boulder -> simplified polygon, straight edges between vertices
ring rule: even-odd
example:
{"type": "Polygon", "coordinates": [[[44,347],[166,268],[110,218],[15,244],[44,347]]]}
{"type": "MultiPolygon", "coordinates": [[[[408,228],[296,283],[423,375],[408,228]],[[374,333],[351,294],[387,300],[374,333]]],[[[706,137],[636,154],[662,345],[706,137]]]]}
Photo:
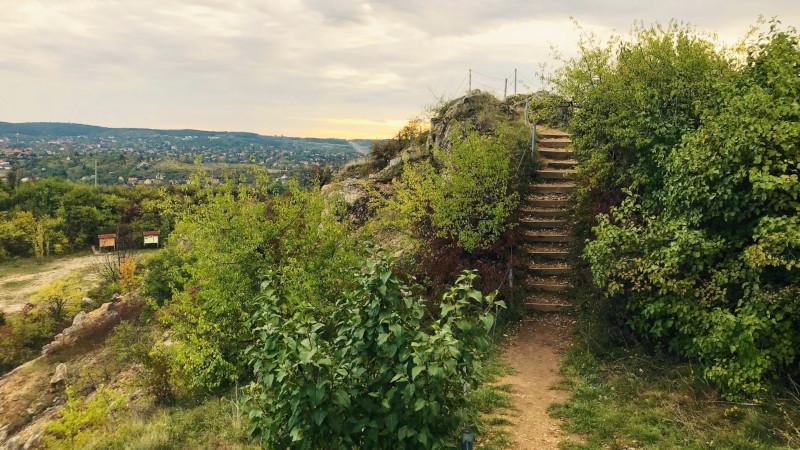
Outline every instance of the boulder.
{"type": "Polygon", "coordinates": [[[57,365],[57,366],[52,377],[51,376],[50,383],[51,385],[55,385],[65,383],[67,375],[67,366],[64,362],[57,365]]]}
{"type": "Polygon", "coordinates": [[[73,319],[72,326],[73,326],[77,327],[81,325],[82,321],[86,318],[86,312],[82,311],[80,311],[75,315],[73,319]]]}

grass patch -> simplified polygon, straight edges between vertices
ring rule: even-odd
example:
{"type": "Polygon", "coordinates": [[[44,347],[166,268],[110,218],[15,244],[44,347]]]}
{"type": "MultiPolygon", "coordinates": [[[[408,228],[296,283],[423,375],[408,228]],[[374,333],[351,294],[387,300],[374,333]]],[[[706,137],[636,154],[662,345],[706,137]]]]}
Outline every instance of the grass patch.
{"type": "Polygon", "coordinates": [[[470,406],[466,415],[474,426],[473,430],[477,438],[476,448],[487,450],[503,450],[511,448],[513,444],[507,429],[512,423],[510,417],[512,405],[510,394],[511,386],[499,383],[499,378],[509,373],[510,368],[503,363],[500,358],[500,347],[498,347],[494,354],[484,367],[484,382],[478,387],[469,393],[470,406]]]}
{"type": "Polygon", "coordinates": [[[640,347],[617,344],[598,336],[597,329],[584,322],[584,331],[577,336],[575,344],[565,357],[562,368],[565,377],[564,386],[572,395],[569,401],[551,408],[551,415],[563,420],[566,431],[583,435],[582,443],[561,443],[565,449],[618,449],[637,448],[670,449],[785,449],[800,448],[800,403],[797,395],[786,391],[758,402],[737,404],[722,401],[716,390],[702,379],[702,371],[690,363],[645,350],[640,347]]]}
{"type": "Polygon", "coordinates": [[[86,449],[118,449],[122,450],[169,449],[256,449],[261,447],[247,439],[245,431],[246,417],[237,416],[237,410],[234,403],[225,397],[217,397],[193,406],[160,407],[152,410],[135,410],[117,419],[115,423],[95,433],[92,440],[87,444],[86,449]]]}

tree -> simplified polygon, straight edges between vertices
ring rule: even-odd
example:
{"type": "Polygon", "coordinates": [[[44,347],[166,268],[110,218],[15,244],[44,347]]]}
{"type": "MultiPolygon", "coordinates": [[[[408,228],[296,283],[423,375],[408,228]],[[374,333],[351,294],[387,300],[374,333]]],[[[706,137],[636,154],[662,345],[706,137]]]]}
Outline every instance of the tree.
{"type": "Polygon", "coordinates": [[[795,30],[782,30],[774,23],[769,32],[748,48],[745,64],[732,80],[722,80],[717,107],[706,109],[697,128],[686,133],[675,147],[659,161],[658,183],[653,176],[642,193],[662,200],[657,209],[633,193],[609,215],[600,215],[595,238],[584,250],[595,282],[613,302],[621,303],[628,313],[627,320],[640,333],[667,343],[677,353],[700,360],[706,377],[720,386],[728,398],[751,397],[764,393],[767,379],[785,372],[800,357],[800,184],[797,162],[800,156],[800,38],[795,30]]]}

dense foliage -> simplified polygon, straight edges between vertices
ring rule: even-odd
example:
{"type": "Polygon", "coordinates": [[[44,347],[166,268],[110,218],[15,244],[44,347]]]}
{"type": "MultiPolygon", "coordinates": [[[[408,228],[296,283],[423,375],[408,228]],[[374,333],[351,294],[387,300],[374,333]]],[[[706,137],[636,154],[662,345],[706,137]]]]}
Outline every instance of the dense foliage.
{"type": "Polygon", "coordinates": [[[275,282],[264,282],[260,309],[254,319],[255,344],[248,352],[257,381],[252,385],[251,410],[252,432],[274,447],[306,449],[329,448],[415,449],[448,447],[461,423],[458,414],[465,404],[464,390],[476,382],[484,353],[488,347],[488,334],[495,322],[494,310],[504,304],[473,289],[474,273],[464,273],[446,294],[433,318],[427,317],[425,300],[412,296],[409,288],[392,271],[391,265],[384,262],[372,262],[367,265],[357,288],[338,299],[334,313],[328,317],[319,317],[313,302],[295,306],[280,297],[275,282]]]}
{"type": "Polygon", "coordinates": [[[409,165],[396,183],[397,193],[385,213],[399,229],[403,233],[424,242],[435,237],[448,239],[467,251],[490,247],[509,227],[509,220],[516,210],[519,202],[515,187],[515,171],[526,142],[524,135],[516,127],[500,127],[497,135],[481,135],[470,126],[454,127],[451,138],[453,142],[448,148],[434,148],[433,160],[425,160],[409,165]]]}
{"type": "Polygon", "coordinates": [[[191,187],[157,189],[146,187],[133,188],[121,187],[96,187],[55,178],[49,178],[13,186],[0,182],[0,192],[6,193],[5,199],[0,198],[0,258],[54,255],[88,249],[91,245],[97,245],[97,235],[101,233],[117,233],[119,237],[118,244],[120,248],[137,248],[142,246],[141,230],[156,229],[162,230],[162,238],[166,238],[174,225],[175,216],[193,194],[191,187]]]}
{"type": "Polygon", "coordinates": [[[280,281],[281,294],[290,304],[306,302],[310,298],[316,299],[317,315],[328,314],[338,296],[352,285],[351,276],[364,253],[364,248],[357,235],[350,235],[348,224],[337,221],[337,215],[328,213],[318,190],[304,191],[295,186],[287,194],[269,198],[262,185],[249,188],[211,190],[205,201],[189,210],[174,232],[180,242],[176,247],[177,257],[193,262],[183,266],[173,281],[158,280],[158,290],[171,283],[183,286],[183,290],[174,294],[171,302],[161,315],[163,321],[170,325],[178,340],[174,353],[176,369],[182,374],[184,386],[189,389],[213,389],[239,379],[245,372],[244,349],[250,339],[250,319],[259,306],[258,296],[260,281],[270,276],[280,281]]]}
{"type": "Polygon", "coordinates": [[[630,42],[613,42],[607,47],[584,46],[582,56],[566,68],[557,84],[565,96],[573,97],[577,105],[572,122],[584,169],[581,180],[585,217],[619,202],[608,214],[599,215],[594,238],[584,251],[597,285],[616,304],[622,305],[627,322],[637,331],[668,344],[673,351],[702,361],[705,375],[731,397],[757,395],[765,389],[765,379],[788,370],[797,361],[800,332],[800,262],[800,186],[797,163],[800,153],[800,46],[797,32],[773,25],[770,31],[749,44],[741,64],[689,29],[676,26],[640,30],[630,42]]]}

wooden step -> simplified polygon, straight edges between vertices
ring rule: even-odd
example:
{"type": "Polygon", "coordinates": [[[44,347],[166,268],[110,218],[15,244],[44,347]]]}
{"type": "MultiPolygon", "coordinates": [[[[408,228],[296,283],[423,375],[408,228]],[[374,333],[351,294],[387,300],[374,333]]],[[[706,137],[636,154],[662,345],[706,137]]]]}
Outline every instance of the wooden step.
{"type": "Polygon", "coordinates": [[[530,242],[555,243],[566,243],[573,242],[574,238],[569,234],[560,232],[558,233],[548,232],[539,230],[533,231],[533,230],[525,233],[526,240],[530,242]]]}
{"type": "Polygon", "coordinates": [[[553,208],[523,208],[522,211],[525,216],[529,219],[542,218],[563,218],[569,215],[567,209],[553,208]]]}
{"type": "Polygon", "coordinates": [[[547,159],[543,158],[539,160],[540,167],[544,169],[559,169],[572,170],[577,166],[577,161],[573,159],[564,159],[560,160],[556,159],[547,159]]]}
{"type": "Polygon", "coordinates": [[[564,304],[536,303],[537,302],[525,302],[524,305],[525,309],[532,312],[543,313],[563,313],[572,312],[574,309],[574,305],[564,304]]]}
{"type": "Polygon", "coordinates": [[[571,193],[575,191],[576,187],[575,183],[537,183],[530,186],[531,191],[535,193],[571,193]]]}
{"type": "Polygon", "coordinates": [[[537,262],[550,261],[566,261],[570,256],[570,252],[566,250],[546,250],[526,249],[527,253],[533,260],[537,262]]]}
{"type": "Polygon", "coordinates": [[[539,282],[533,282],[531,283],[527,283],[528,288],[535,291],[557,293],[561,293],[566,291],[571,288],[571,285],[567,283],[539,282]]]}
{"type": "Polygon", "coordinates": [[[537,177],[541,179],[554,180],[568,180],[572,178],[575,172],[570,170],[556,169],[540,169],[535,172],[537,177]]]}
{"type": "Polygon", "coordinates": [[[570,202],[568,198],[561,199],[539,198],[534,197],[530,197],[525,202],[526,206],[532,209],[543,208],[565,208],[569,206],[570,202]]]}
{"type": "Polygon", "coordinates": [[[563,131],[542,126],[536,126],[536,133],[537,137],[544,138],[565,138],[563,137],[569,138],[570,136],[569,134],[563,131]]]}
{"type": "Polygon", "coordinates": [[[553,219],[527,218],[527,217],[520,220],[521,223],[529,228],[538,229],[561,228],[568,226],[569,221],[562,219],[553,219]]]}
{"type": "Polygon", "coordinates": [[[558,138],[541,138],[537,139],[538,146],[542,148],[566,148],[571,146],[572,141],[567,137],[560,137],[558,138]]]}
{"type": "Polygon", "coordinates": [[[571,267],[563,265],[558,265],[542,263],[540,264],[534,264],[529,267],[529,271],[534,274],[544,276],[563,275],[568,274],[572,271],[571,267]]]}
{"type": "Polygon", "coordinates": [[[556,160],[568,160],[574,158],[574,151],[555,148],[538,147],[537,150],[538,153],[542,158],[556,160]]]}

